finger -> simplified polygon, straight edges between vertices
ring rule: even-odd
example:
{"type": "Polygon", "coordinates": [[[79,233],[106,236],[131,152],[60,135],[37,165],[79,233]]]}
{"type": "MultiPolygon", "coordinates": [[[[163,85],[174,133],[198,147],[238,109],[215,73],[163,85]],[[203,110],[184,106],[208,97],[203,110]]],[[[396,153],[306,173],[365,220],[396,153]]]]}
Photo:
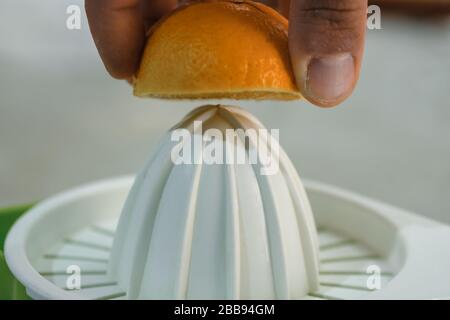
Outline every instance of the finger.
{"type": "Polygon", "coordinates": [[[162,8],[168,6],[168,2],[176,5],[176,1],[167,1],[161,0],[145,1],[154,4],[155,11],[151,11],[151,6],[146,6],[144,9],[140,0],[85,0],[85,6],[90,28],[96,45],[107,70],[114,77],[120,79],[128,79],[133,75],[139,66],[140,58],[145,42],[145,22],[146,18],[154,18],[152,12],[159,15],[163,12],[162,8]],[[161,4],[167,2],[164,6],[161,4]]]}
{"type": "Polygon", "coordinates": [[[317,105],[327,107],[336,105],[344,100],[351,94],[358,79],[363,54],[367,12],[367,0],[298,0],[290,3],[289,43],[292,62],[298,86],[305,98],[317,105]]]}
{"type": "Polygon", "coordinates": [[[145,34],[143,17],[139,9],[139,0],[85,0],[85,7],[92,35],[101,57],[109,73],[115,78],[124,79],[131,77],[138,66],[139,58],[144,44],[145,34]]]}

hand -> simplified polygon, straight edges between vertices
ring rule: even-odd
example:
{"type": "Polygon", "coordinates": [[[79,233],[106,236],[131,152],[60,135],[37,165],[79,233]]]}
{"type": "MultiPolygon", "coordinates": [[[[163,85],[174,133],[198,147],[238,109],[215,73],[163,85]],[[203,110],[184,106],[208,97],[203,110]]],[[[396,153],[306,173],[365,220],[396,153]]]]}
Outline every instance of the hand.
{"type": "MultiPolygon", "coordinates": [[[[307,100],[317,105],[327,107],[334,106],[345,100],[352,92],[358,79],[363,54],[367,12],[367,0],[280,0],[276,1],[262,1],[278,5],[279,10],[289,18],[289,44],[293,68],[299,89],[307,100]]],[[[85,0],[85,5],[91,31],[102,59],[109,73],[114,77],[120,79],[130,79],[138,68],[141,54],[145,44],[145,31],[162,16],[176,8],[178,1],[174,0],[85,0]]]]}

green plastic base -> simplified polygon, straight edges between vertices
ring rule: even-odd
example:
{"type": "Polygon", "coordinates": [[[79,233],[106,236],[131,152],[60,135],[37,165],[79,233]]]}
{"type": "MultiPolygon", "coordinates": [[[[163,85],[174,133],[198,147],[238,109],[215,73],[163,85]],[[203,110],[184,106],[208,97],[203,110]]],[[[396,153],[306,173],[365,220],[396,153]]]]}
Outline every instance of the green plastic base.
{"type": "Polygon", "coordinates": [[[28,300],[30,299],[26,294],[25,288],[16,280],[9,270],[3,255],[3,251],[5,239],[8,232],[11,227],[18,218],[32,207],[32,205],[22,205],[24,206],[11,207],[13,208],[0,209],[0,283],[0,300],[28,300]]]}

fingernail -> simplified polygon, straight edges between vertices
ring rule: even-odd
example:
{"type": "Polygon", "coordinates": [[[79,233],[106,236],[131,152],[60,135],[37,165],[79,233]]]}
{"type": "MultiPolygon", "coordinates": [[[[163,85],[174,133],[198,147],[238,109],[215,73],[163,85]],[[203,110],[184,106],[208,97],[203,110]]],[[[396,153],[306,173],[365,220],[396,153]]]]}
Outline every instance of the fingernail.
{"type": "Polygon", "coordinates": [[[337,100],[345,95],[347,95],[352,88],[354,81],[355,73],[354,61],[351,54],[341,54],[337,55],[334,55],[312,58],[308,66],[306,82],[305,86],[306,94],[314,99],[326,102],[331,102],[337,100]]]}

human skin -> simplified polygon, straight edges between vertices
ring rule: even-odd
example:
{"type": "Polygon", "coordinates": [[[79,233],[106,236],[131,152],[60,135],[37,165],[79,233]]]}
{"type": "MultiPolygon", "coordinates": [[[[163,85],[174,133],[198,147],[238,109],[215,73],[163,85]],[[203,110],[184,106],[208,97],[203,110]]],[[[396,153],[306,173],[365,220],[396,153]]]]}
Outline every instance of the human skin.
{"type": "MultiPolygon", "coordinates": [[[[364,48],[367,12],[367,0],[284,0],[272,1],[262,1],[275,7],[289,19],[289,45],[292,64],[298,87],[304,97],[313,104],[324,107],[336,106],[350,96],[358,80],[364,48]]],[[[178,4],[178,0],[84,0],[91,31],[102,60],[111,76],[118,79],[130,79],[137,69],[144,46],[146,32],[159,18],[175,9],[178,4]]]]}

